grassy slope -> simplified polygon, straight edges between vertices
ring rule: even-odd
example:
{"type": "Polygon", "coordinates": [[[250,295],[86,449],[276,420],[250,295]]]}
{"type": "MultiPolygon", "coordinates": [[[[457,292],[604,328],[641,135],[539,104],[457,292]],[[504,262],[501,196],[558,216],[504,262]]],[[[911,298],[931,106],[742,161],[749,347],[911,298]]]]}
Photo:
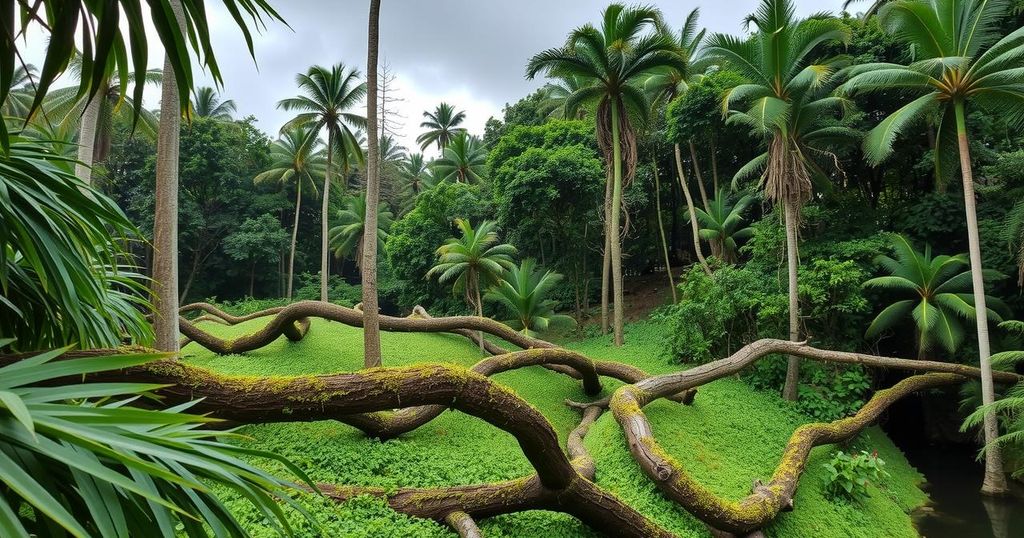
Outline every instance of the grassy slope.
{"type": "MultiPolygon", "coordinates": [[[[367,439],[351,427],[331,422],[250,426],[242,430],[252,446],[278,451],[298,463],[317,481],[380,486],[443,486],[516,478],[532,471],[512,437],[476,419],[450,411],[415,432],[384,443],[367,439]]],[[[692,409],[661,401],[647,408],[655,431],[664,446],[716,492],[738,499],[748,492],[752,479],[768,477],[792,429],[803,420],[775,397],[754,391],[730,378],[702,389],[692,409]]],[[[818,449],[804,477],[794,512],[782,515],[769,530],[771,536],[801,537],[860,536],[916,536],[906,511],[924,502],[917,474],[882,433],[874,429],[855,443],[856,448],[877,449],[893,475],[864,507],[826,500],[820,492],[824,478],[819,465],[830,449],[818,449]]],[[[361,367],[363,338],[358,329],[314,319],[309,338],[294,344],[283,340],[244,356],[217,357],[193,344],[183,350],[190,361],[228,373],[270,375],[338,372],[361,367]]],[[[622,435],[610,414],[604,415],[591,431],[586,443],[598,462],[598,482],[682,536],[707,536],[700,523],[659,495],[628,455],[622,435]]],[[[402,517],[374,499],[362,499],[339,506],[310,497],[304,501],[323,524],[325,536],[452,536],[443,525],[402,517]]],[[[579,416],[561,404],[565,398],[584,399],[578,383],[538,367],[498,375],[497,380],[510,386],[542,411],[563,438],[575,425],[579,416]]],[[[390,333],[383,336],[385,365],[395,366],[443,359],[468,366],[479,360],[479,350],[457,336],[390,333]]],[[[674,368],[658,358],[658,327],[643,322],[629,327],[626,347],[617,350],[601,338],[566,344],[593,357],[633,363],[653,373],[670,371],[674,368]]],[[[574,519],[564,515],[536,512],[494,518],[481,523],[486,536],[517,536],[573,537],[594,535],[574,519]]],[[[255,536],[272,536],[257,514],[238,501],[232,508],[249,522],[255,536]]],[[[204,328],[227,337],[259,328],[261,319],[234,327],[206,324],[204,328]]],[[[299,536],[314,536],[312,530],[302,529],[299,536]]]]}

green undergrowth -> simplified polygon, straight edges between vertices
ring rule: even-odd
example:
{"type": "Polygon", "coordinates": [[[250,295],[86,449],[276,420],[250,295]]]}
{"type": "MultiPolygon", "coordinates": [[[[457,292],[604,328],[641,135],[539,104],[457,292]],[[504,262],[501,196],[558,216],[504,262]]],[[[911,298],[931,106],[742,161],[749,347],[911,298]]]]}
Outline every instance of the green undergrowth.
{"type": "MultiPolygon", "coordinates": [[[[451,486],[517,478],[533,472],[513,437],[475,418],[452,410],[413,432],[385,442],[369,439],[350,426],[330,421],[247,426],[241,429],[248,446],[276,451],[295,461],[317,482],[390,488],[451,486]]],[[[674,457],[715,493],[738,500],[748,493],[754,478],[768,479],[792,430],[806,420],[778,399],[730,378],[702,387],[692,407],[661,401],[646,408],[657,437],[674,457]]],[[[883,433],[874,428],[853,442],[856,449],[878,450],[892,476],[862,505],[824,497],[824,463],[834,447],[817,448],[802,480],[793,512],[781,515],[767,531],[770,537],[916,536],[907,512],[926,501],[917,484],[922,480],[883,433]]],[[[362,365],[362,332],[339,323],[313,320],[308,337],[292,344],[282,337],[267,347],[246,354],[219,357],[192,343],[182,350],[188,361],[226,373],[269,376],[350,371],[362,365]]],[[[708,537],[700,522],[663,498],[631,459],[615,419],[607,412],[593,427],[585,442],[597,462],[597,481],[658,522],[685,537],[708,537]]],[[[407,517],[390,510],[381,499],[360,498],[341,505],[307,494],[301,501],[320,520],[322,536],[369,537],[418,537],[455,536],[442,524],[407,517]]],[[[537,366],[495,376],[545,414],[563,441],[580,417],[562,403],[566,399],[585,400],[579,383],[537,366]]],[[[481,359],[479,349],[460,336],[387,332],[382,335],[384,365],[395,366],[441,361],[470,366],[481,359]]],[[[663,337],[654,323],[638,323],[627,327],[627,346],[615,349],[604,336],[563,344],[597,359],[628,362],[656,374],[679,369],[659,357],[663,337]]],[[[487,537],[584,537],[597,535],[570,516],[546,512],[528,512],[487,519],[479,523],[487,537]]],[[[238,498],[229,503],[257,537],[275,536],[260,516],[238,498]]],[[[256,331],[266,320],[255,320],[233,327],[204,323],[203,328],[226,338],[256,331]]],[[[321,536],[294,514],[299,536],[321,536]]],[[[606,394],[618,384],[605,380],[606,394]]]]}

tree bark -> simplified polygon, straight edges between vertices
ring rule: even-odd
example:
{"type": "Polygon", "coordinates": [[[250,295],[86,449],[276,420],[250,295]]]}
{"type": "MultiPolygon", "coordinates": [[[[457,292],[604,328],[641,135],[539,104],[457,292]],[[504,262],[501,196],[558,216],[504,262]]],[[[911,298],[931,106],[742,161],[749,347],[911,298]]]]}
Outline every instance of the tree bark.
{"type": "Polygon", "coordinates": [[[716,198],[719,191],[719,175],[718,170],[717,147],[715,135],[711,134],[709,137],[710,147],[710,157],[712,169],[713,186],[716,198]]]}
{"type": "MultiPolygon", "coordinates": [[[[179,352],[178,326],[178,170],[181,105],[178,93],[178,87],[171,61],[166,57],[164,65],[161,100],[161,119],[158,130],[154,224],[153,295],[155,346],[160,351],[179,352]]],[[[178,25],[184,30],[184,17],[180,0],[171,0],[170,4],[178,25]]]]}
{"type": "Polygon", "coordinates": [[[669,252],[661,213],[660,192],[660,183],[657,165],[657,161],[652,161],[653,172],[655,181],[656,209],[658,225],[661,243],[664,256],[666,272],[668,277],[673,303],[677,303],[678,301],[670,260],[669,252]]]}
{"type": "Polygon", "coordinates": [[[606,185],[604,207],[604,243],[602,263],[601,311],[601,319],[602,335],[608,334],[610,325],[609,308],[611,260],[611,231],[610,227],[611,221],[611,204],[613,188],[612,173],[610,169],[606,172],[606,185]]]}
{"type": "Polygon", "coordinates": [[[367,86],[367,117],[368,147],[366,210],[366,218],[363,231],[361,268],[362,277],[362,298],[364,317],[364,364],[366,368],[379,367],[381,363],[381,351],[377,280],[378,210],[380,194],[380,171],[378,121],[378,96],[377,92],[380,0],[370,0],[368,31],[367,86]]]}
{"type": "MultiPolygon", "coordinates": [[[[797,228],[798,212],[796,200],[788,199],[784,201],[786,239],[787,247],[789,318],[789,332],[790,340],[795,342],[800,340],[799,319],[798,260],[797,228]]],[[[798,397],[800,359],[795,356],[789,356],[787,363],[787,370],[783,394],[783,398],[789,401],[796,401],[798,397]]]]}
{"type": "MultiPolygon", "coordinates": [[[[963,101],[956,101],[955,106],[959,150],[968,234],[971,269],[979,353],[979,364],[983,374],[981,378],[983,401],[984,405],[991,405],[995,400],[990,354],[986,298],[984,282],[972,167],[966,124],[965,110],[963,101]]],[[[981,490],[983,494],[1002,495],[1009,492],[1003,468],[1001,448],[995,441],[998,436],[998,423],[994,412],[990,412],[985,415],[983,428],[986,448],[985,457],[985,474],[981,490]]]]}
{"type": "Polygon", "coordinates": [[[695,180],[698,186],[704,210],[709,212],[709,200],[705,188],[703,175],[698,161],[698,157],[695,145],[692,140],[688,143],[695,176],[695,180]]]}
{"type": "Polygon", "coordinates": [[[328,301],[329,251],[328,239],[329,227],[329,194],[333,157],[334,136],[332,130],[328,127],[327,155],[327,159],[322,197],[321,224],[321,254],[320,285],[320,299],[323,303],[328,301]]]}
{"type": "Polygon", "coordinates": [[[91,175],[94,162],[94,151],[96,135],[100,113],[107,90],[107,83],[103,82],[88,102],[81,116],[78,142],[77,161],[75,165],[75,175],[87,184],[92,185],[91,175]]]}
{"type": "Polygon", "coordinates": [[[678,143],[674,145],[674,152],[678,178],[687,205],[691,226],[695,253],[701,266],[709,276],[712,272],[706,261],[702,252],[702,248],[700,242],[698,222],[692,197],[686,179],[682,162],[681,150],[678,143]]]}
{"type": "Polygon", "coordinates": [[[297,233],[300,217],[302,193],[302,182],[301,179],[297,182],[297,191],[295,209],[295,218],[294,218],[289,257],[287,289],[286,296],[289,301],[293,298],[293,293],[294,269],[294,264],[297,240],[297,233]]]}
{"type": "Polygon", "coordinates": [[[624,320],[622,260],[620,229],[620,217],[623,176],[619,101],[612,99],[611,103],[613,158],[613,191],[611,213],[611,221],[609,225],[611,248],[611,261],[613,292],[613,325],[614,343],[618,348],[624,344],[624,320]]]}

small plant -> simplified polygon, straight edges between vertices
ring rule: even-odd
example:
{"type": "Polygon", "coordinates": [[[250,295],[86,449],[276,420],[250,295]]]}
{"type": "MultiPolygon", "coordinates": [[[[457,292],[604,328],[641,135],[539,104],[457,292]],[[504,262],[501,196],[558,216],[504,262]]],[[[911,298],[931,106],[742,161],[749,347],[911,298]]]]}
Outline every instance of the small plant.
{"type": "Polygon", "coordinates": [[[865,451],[852,455],[838,450],[830,462],[822,465],[829,472],[828,483],[826,489],[830,495],[845,498],[856,501],[865,501],[869,497],[868,485],[873,482],[877,483],[890,475],[884,470],[885,462],[877,456],[877,452],[869,453],[865,451]]]}

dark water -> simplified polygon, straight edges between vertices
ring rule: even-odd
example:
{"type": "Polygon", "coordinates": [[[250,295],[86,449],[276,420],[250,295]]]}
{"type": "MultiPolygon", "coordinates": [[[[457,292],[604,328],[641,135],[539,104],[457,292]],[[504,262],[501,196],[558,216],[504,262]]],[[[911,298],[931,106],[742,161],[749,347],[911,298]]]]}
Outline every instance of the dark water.
{"type": "Polygon", "coordinates": [[[1013,494],[1006,498],[995,499],[980,495],[984,468],[976,459],[976,447],[970,444],[929,441],[924,425],[928,422],[922,412],[921,401],[911,397],[902,405],[893,408],[884,427],[894,441],[906,455],[908,461],[925,476],[927,483],[924,487],[933,502],[915,514],[915,521],[922,537],[930,538],[1024,538],[1024,486],[1018,483],[1012,484],[1013,494]]]}

